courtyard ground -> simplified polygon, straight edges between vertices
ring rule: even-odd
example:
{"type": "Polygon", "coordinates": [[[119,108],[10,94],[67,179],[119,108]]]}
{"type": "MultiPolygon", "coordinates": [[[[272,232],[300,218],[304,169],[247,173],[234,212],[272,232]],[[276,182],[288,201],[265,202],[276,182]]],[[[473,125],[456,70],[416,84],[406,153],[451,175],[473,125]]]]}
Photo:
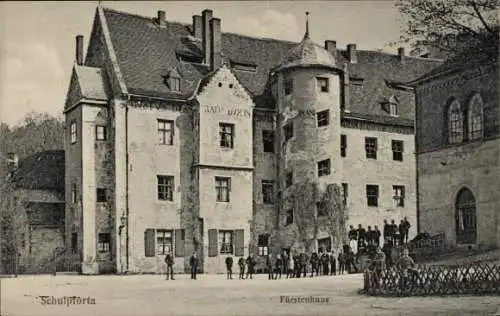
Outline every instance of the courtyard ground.
{"type": "Polygon", "coordinates": [[[54,316],[63,315],[74,316],[101,315],[105,316],[168,315],[361,315],[500,315],[500,296],[466,296],[442,297],[376,298],[357,294],[363,283],[361,274],[352,275],[268,281],[266,275],[259,275],[253,280],[226,280],[224,275],[200,275],[198,280],[189,280],[189,276],[179,274],[174,281],[166,281],[164,276],[156,275],[110,276],[25,276],[1,279],[1,316],[12,316],[54,316]],[[40,296],[48,296],[61,297],[66,296],[89,297],[95,299],[95,305],[43,305],[40,296]],[[282,296],[293,297],[316,297],[322,303],[285,303],[282,296]]]}

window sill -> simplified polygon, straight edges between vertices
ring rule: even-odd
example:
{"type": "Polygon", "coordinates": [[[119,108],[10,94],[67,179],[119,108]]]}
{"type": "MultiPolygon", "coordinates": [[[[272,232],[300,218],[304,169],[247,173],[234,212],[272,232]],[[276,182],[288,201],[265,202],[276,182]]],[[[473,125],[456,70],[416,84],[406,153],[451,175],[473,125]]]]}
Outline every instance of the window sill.
{"type": "Polygon", "coordinates": [[[157,203],[160,204],[170,204],[176,202],[172,200],[157,200],[157,203]]]}

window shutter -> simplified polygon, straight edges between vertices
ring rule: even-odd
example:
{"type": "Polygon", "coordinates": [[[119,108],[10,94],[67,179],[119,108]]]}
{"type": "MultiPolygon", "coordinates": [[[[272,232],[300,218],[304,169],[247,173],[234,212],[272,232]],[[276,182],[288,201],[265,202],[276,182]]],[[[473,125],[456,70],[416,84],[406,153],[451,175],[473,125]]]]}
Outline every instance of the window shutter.
{"type": "Polygon", "coordinates": [[[155,230],[153,229],[146,229],[145,234],[145,256],[148,257],[154,257],[155,255],[155,230]]]}
{"type": "Polygon", "coordinates": [[[184,229],[176,229],[175,232],[175,256],[178,257],[184,257],[184,253],[185,253],[184,249],[185,241],[184,229]]]}
{"type": "Polygon", "coordinates": [[[209,246],[208,253],[209,257],[214,257],[218,255],[218,246],[217,229],[209,229],[208,232],[209,246]]]}
{"type": "Polygon", "coordinates": [[[235,250],[234,255],[240,257],[240,256],[244,256],[244,230],[242,229],[236,229],[238,230],[234,230],[234,246],[235,250]]]}

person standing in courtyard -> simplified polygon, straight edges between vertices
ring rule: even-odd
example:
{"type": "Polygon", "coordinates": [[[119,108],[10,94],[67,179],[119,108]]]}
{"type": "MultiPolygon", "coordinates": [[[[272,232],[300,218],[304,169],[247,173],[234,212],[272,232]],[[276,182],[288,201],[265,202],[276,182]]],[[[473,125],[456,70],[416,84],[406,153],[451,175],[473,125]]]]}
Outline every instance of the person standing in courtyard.
{"type": "Polygon", "coordinates": [[[268,273],[268,280],[273,280],[274,278],[273,274],[274,268],[273,260],[272,255],[270,252],[266,257],[266,266],[268,273]]]}
{"type": "Polygon", "coordinates": [[[308,255],[304,252],[301,253],[301,259],[300,257],[301,262],[301,266],[302,272],[303,277],[305,278],[307,273],[307,269],[308,259],[309,261],[308,255]]]}
{"type": "Polygon", "coordinates": [[[329,256],[330,268],[330,275],[336,275],[336,269],[337,271],[336,262],[336,258],[335,253],[332,249],[332,251],[329,256]]]}
{"type": "Polygon", "coordinates": [[[315,272],[317,277],[319,273],[318,265],[319,261],[319,258],[316,252],[313,252],[310,258],[311,270],[310,278],[311,277],[315,276],[314,275],[315,272]]]}
{"type": "Polygon", "coordinates": [[[373,233],[375,244],[377,247],[381,247],[381,233],[377,225],[374,226],[374,231],[373,233]]]}
{"type": "Polygon", "coordinates": [[[391,227],[388,222],[387,220],[384,220],[383,232],[384,244],[390,244],[391,240],[391,227]]]}
{"type": "Polygon", "coordinates": [[[197,252],[193,252],[192,256],[190,258],[189,264],[190,262],[191,279],[196,280],[197,278],[198,256],[197,258],[197,252]]]}
{"type": "Polygon", "coordinates": [[[322,272],[323,275],[328,276],[329,274],[329,256],[327,252],[326,251],[322,254],[321,258],[322,266],[323,271],[322,272]]]}
{"type": "MultiPolygon", "coordinates": [[[[350,229],[348,235],[350,249],[351,248],[356,254],[357,250],[358,243],[357,241],[358,237],[358,233],[356,229],[352,226],[354,225],[350,225],[350,229]]],[[[346,253],[345,251],[344,249],[344,253],[346,253]]]]}
{"type": "Polygon", "coordinates": [[[280,254],[278,254],[276,259],[275,262],[275,266],[274,279],[278,279],[278,274],[280,280],[282,276],[283,260],[280,254]]]}
{"type": "Polygon", "coordinates": [[[247,279],[253,279],[254,268],[256,263],[252,253],[250,253],[246,260],[247,266],[247,279]]]}
{"type": "Polygon", "coordinates": [[[233,258],[230,256],[228,256],[225,261],[227,270],[227,279],[232,279],[232,274],[233,258]]]}
{"type": "Polygon", "coordinates": [[[344,274],[345,260],[345,256],[343,252],[341,251],[340,250],[338,255],[339,269],[339,275],[343,275],[344,274]]]}
{"type": "Polygon", "coordinates": [[[245,277],[245,259],[242,257],[240,257],[238,261],[238,265],[240,270],[239,277],[239,279],[244,279],[245,277]]]}
{"type": "Polygon", "coordinates": [[[411,227],[411,225],[407,218],[408,217],[404,217],[404,232],[405,238],[404,240],[407,245],[408,241],[409,235],[409,230],[411,227]]]}
{"type": "Polygon", "coordinates": [[[175,280],[174,277],[173,273],[174,257],[172,253],[172,251],[169,251],[165,257],[165,262],[167,266],[166,276],[166,280],[169,280],[169,276],[171,280],[175,280]]]}
{"type": "Polygon", "coordinates": [[[406,288],[408,283],[410,270],[415,267],[415,263],[411,257],[409,256],[409,252],[407,248],[405,248],[404,247],[402,256],[399,258],[396,264],[399,270],[401,278],[401,291],[404,292],[406,288]]]}
{"type": "Polygon", "coordinates": [[[380,287],[380,279],[384,270],[385,270],[386,257],[384,253],[380,247],[377,247],[375,256],[373,260],[374,281],[376,288],[380,287]]]}
{"type": "Polygon", "coordinates": [[[391,235],[390,237],[392,242],[392,246],[396,246],[397,240],[398,231],[398,227],[396,223],[395,225],[395,220],[393,219],[391,219],[390,230],[391,235]]]}
{"type": "Polygon", "coordinates": [[[293,278],[294,276],[294,258],[296,257],[291,254],[293,253],[290,253],[287,264],[287,278],[293,278]]]}
{"type": "Polygon", "coordinates": [[[405,236],[405,225],[404,220],[401,220],[399,226],[398,225],[399,237],[399,245],[403,245],[404,244],[405,236]]]}

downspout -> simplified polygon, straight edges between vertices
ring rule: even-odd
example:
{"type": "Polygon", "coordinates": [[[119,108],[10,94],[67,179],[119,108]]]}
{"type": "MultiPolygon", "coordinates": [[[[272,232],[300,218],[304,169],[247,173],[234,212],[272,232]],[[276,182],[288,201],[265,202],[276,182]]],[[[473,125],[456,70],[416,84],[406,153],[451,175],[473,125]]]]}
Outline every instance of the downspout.
{"type": "Polygon", "coordinates": [[[418,147],[419,133],[418,125],[419,127],[419,111],[418,98],[416,89],[414,90],[415,100],[415,117],[414,132],[415,136],[414,139],[415,155],[416,185],[416,222],[417,234],[421,233],[420,232],[420,204],[419,183],[419,157],[418,153],[419,151],[418,147]]]}
{"type": "Polygon", "coordinates": [[[130,96],[127,96],[127,102],[125,105],[125,145],[126,157],[125,155],[126,172],[125,176],[126,176],[125,182],[126,190],[125,209],[126,215],[126,238],[125,242],[126,262],[126,273],[129,269],[129,161],[128,138],[128,114],[129,110],[128,103],[130,100],[130,96]]]}

